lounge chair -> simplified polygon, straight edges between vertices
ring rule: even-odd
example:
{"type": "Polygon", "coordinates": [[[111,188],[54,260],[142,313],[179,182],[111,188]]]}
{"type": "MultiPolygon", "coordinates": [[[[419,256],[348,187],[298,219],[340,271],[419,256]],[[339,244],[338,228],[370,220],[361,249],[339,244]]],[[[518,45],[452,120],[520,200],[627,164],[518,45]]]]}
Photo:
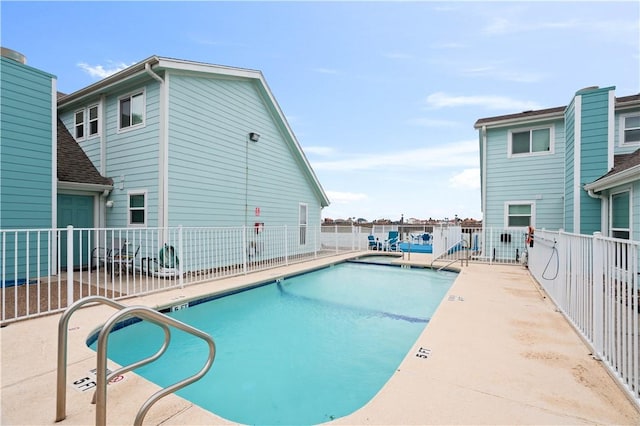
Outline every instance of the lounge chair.
{"type": "Polygon", "coordinates": [[[141,262],[141,269],[142,273],[162,278],[166,278],[175,277],[180,275],[179,260],[174,247],[169,245],[165,244],[160,250],[157,258],[143,258],[141,262]]]}
{"type": "Polygon", "coordinates": [[[397,251],[399,247],[398,248],[399,239],[399,235],[398,231],[389,231],[387,240],[385,240],[384,247],[385,251],[397,251]]]}
{"type": "Polygon", "coordinates": [[[93,249],[91,263],[92,261],[92,268],[103,266],[110,272],[119,273],[132,271],[134,266],[134,261],[140,250],[140,246],[136,245],[135,250],[132,243],[126,240],[124,240],[122,244],[118,244],[118,248],[109,248],[97,247],[93,249]]]}
{"type": "Polygon", "coordinates": [[[376,239],[374,235],[368,235],[368,249],[373,250],[381,250],[382,248],[382,243],[381,243],[377,240],[376,239]]]}

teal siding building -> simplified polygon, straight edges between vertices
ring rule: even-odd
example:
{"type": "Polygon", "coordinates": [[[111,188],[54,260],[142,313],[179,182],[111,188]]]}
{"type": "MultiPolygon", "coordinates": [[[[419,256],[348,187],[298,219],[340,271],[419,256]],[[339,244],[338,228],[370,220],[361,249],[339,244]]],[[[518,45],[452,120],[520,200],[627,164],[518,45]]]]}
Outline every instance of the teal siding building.
{"type": "MultiPolygon", "coordinates": [[[[0,64],[0,229],[46,229],[55,227],[56,185],[56,158],[55,121],[56,77],[26,65],[24,57],[16,52],[3,48],[0,64]]],[[[14,259],[17,250],[19,262],[0,260],[0,287],[24,282],[37,275],[38,270],[47,270],[46,256],[42,257],[31,247],[46,246],[47,235],[33,232],[29,234],[8,233],[1,242],[6,250],[4,259],[14,259]]]]}
{"type": "Polygon", "coordinates": [[[563,229],[568,232],[590,234],[597,232],[622,238],[637,238],[640,228],[640,218],[637,207],[640,203],[640,193],[636,190],[640,183],[640,170],[634,162],[640,158],[640,95],[615,98],[615,87],[590,87],[576,92],[567,106],[480,119],[474,124],[480,135],[480,152],[483,225],[490,228],[523,229],[529,226],[551,230],[563,229]]]}
{"type": "MultiPolygon", "coordinates": [[[[95,228],[116,228],[128,230],[183,227],[248,227],[253,248],[259,233],[267,227],[285,227],[297,235],[296,253],[315,252],[317,243],[306,238],[306,226],[320,226],[321,210],[329,201],[261,72],[153,56],[85,88],[67,95],[56,93],[56,77],[26,65],[22,55],[3,48],[0,66],[0,108],[0,229],[43,229],[74,227],[73,268],[87,268],[91,259],[87,254],[95,247],[110,243],[95,228]]],[[[38,235],[16,242],[18,232],[3,234],[8,259],[21,259],[17,269],[12,261],[0,266],[3,285],[11,281],[20,282],[45,273],[47,266],[69,265],[66,250],[57,251],[50,244],[66,247],[68,235],[62,230],[37,253],[38,235]],[[52,249],[51,265],[38,264],[37,259],[47,259],[46,250],[52,249]]],[[[160,240],[152,244],[161,246],[169,235],[162,231],[160,240]]]]}
{"type": "Polygon", "coordinates": [[[56,182],[55,158],[56,154],[55,125],[56,77],[52,75],[28,66],[22,62],[2,56],[0,62],[0,229],[48,228],[55,227],[54,211],[55,207],[56,182]]]}
{"type": "Polygon", "coordinates": [[[58,99],[59,118],[101,174],[112,179],[113,189],[102,196],[97,208],[105,214],[105,226],[112,228],[222,227],[286,226],[295,229],[302,226],[320,226],[322,208],[330,203],[261,72],[153,56],[92,85],[58,99]]]}

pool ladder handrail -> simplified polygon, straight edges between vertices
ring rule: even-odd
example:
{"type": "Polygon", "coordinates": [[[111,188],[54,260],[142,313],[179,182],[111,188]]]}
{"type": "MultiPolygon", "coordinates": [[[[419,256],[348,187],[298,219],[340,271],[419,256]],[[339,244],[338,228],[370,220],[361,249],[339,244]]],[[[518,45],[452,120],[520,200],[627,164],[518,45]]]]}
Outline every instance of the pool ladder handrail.
{"type": "MultiPolygon", "coordinates": [[[[466,257],[462,257],[456,258],[452,260],[448,263],[438,268],[436,272],[439,272],[451,265],[455,263],[459,260],[461,261],[461,266],[464,266],[466,259],[466,267],[469,263],[469,253],[466,257]]],[[[466,244],[466,239],[462,238],[447,249],[445,253],[447,253],[456,247],[456,246],[460,245],[462,249],[466,251],[468,248],[466,244]]],[[[431,265],[432,269],[435,261],[441,259],[439,258],[432,259],[431,265]]]]}
{"type": "Polygon", "coordinates": [[[106,426],[106,401],[107,383],[114,377],[154,361],[160,357],[167,349],[171,337],[168,325],[172,326],[202,339],[209,345],[209,352],[207,361],[201,370],[192,376],[182,380],[155,393],[142,405],[135,418],[134,425],[141,425],[146,414],[153,404],[163,397],[180,389],[198,380],[206,374],[211,366],[215,357],[215,344],[211,336],[197,329],[145,306],[126,306],[104,297],[98,296],[91,296],[80,300],[69,306],[60,319],[58,330],[58,360],[56,422],[63,420],[66,416],[66,399],[67,339],[68,323],[71,315],[79,308],[89,303],[103,303],[120,310],[102,326],[97,341],[97,354],[96,391],[91,402],[96,404],[96,425],[106,426]],[[136,317],[147,320],[163,328],[165,335],[164,344],[154,355],[121,368],[107,375],[107,349],[108,337],[112,328],[122,319],[127,316],[136,317]]]}

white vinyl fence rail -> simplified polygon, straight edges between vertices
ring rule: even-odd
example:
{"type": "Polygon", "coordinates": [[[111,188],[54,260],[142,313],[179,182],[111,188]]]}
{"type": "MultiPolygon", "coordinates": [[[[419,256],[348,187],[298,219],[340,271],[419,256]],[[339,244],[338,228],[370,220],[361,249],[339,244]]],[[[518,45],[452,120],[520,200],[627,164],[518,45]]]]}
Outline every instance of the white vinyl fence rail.
{"type": "Polygon", "coordinates": [[[542,230],[535,233],[534,246],[528,249],[528,266],[531,273],[568,319],[590,344],[594,353],[614,375],[635,402],[640,408],[640,334],[639,321],[640,313],[638,279],[639,242],[603,237],[598,232],[592,236],[572,234],[564,232],[550,232],[542,230]]]}
{"type": "Polygon", "coordinates": [[[22,230],[0,230],[0,324],[63,310],[73,302],[87,296],[99,295],[116,300],[215,279],[238,275],[331,255],[367,249],[367,236],[339,229],[328,232],[318,226],[273,226],[257,230],[253,227],[215,228],[102,228],[82,229],[74,228],[22,230]]]}

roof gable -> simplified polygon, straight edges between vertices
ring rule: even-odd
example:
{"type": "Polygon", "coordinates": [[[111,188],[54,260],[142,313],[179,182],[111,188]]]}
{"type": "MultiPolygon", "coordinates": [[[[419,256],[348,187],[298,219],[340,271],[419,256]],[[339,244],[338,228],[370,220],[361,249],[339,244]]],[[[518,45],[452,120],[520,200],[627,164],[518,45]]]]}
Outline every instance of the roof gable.
{"type": "Polygon", "coordinates": [[[86,154],[73,137],[59,118],[57,121],[57,177],[59,182],[105,186],[112,186],[112,180],[104,177],[100,174],[86,154]]]}
{"type": "Polygon", "coordinates": [[[282,130],[296,157],[302,165],[303,171],[310,181],[323,207],[329,205],[329,200],[285,117],[261,72],[256,70],[245,69],[155,56],[146,59],[76,92],[58,98],[58,109],[66,108],[95,96],[132,79],[145,75],[150,78],[159,79],[157,71],[169,70],[199,73],[205,73],[227,77],[251,80],[255,82],[279,126],[282,130]]]}

